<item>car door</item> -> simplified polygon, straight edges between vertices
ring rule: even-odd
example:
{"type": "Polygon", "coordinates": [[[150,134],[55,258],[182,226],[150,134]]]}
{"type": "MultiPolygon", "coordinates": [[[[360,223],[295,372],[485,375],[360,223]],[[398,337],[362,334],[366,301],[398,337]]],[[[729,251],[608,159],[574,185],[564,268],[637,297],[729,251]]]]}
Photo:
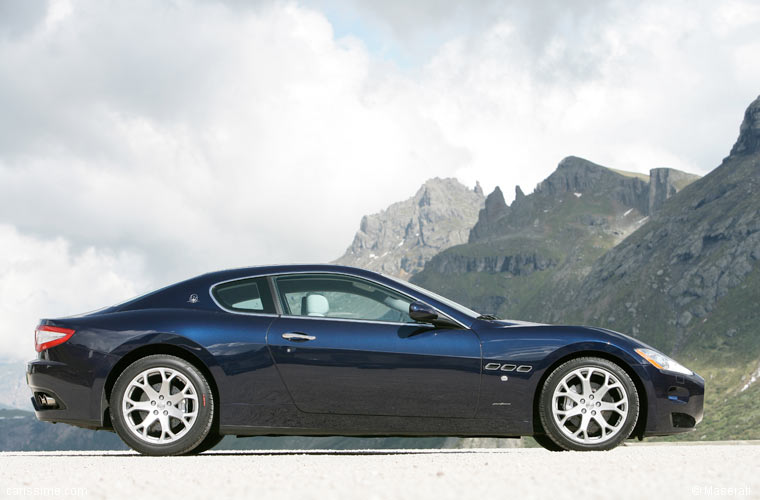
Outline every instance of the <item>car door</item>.
{"type": "Polygon", "coordinates": [[[437,328],[429,324],[417,324],[408,316],[408,308],[413,299],[380,284],[354,276],[327,273],[276,276],[274,283],[283,314],[270,327],[267,342],[280,374],[297,407],[304,412],[334,414],[444,417],[473,417],[477,403],[480,381],[481,354],[479,338],[467,328],[437,328]]]}

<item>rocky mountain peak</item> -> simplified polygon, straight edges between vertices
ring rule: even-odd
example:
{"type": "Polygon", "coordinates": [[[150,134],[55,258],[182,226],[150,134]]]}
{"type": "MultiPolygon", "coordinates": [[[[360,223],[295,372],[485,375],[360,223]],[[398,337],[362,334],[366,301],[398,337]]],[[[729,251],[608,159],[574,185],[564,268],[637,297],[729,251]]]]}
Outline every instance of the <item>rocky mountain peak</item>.
{"type": "Polygon", "coordinates": [[[579,157],[570,156],[563,159],[558,165],[556,170],[546,179],[537,186],[536,191],[552,195],[568,192],[572,193],[577,192],[582,193],[590,191],[616,187],[623,181],[630,179],[631,188],[635,190],[640,189],[645,185],[644,181],[634,176],[625,176],[612,170],[579,157]]]}
{"type": "Polygon", "coordinates": [[[438,252],[451,246],[466,242],[470,228],[477,222],[478,213],[484,202],[482,188],[469,189],[454,178],[434,178],[425,182],[412,198],[393,204],[379,213],[362,216],[359,229],[345,254],[334,262],[340,264],[360,267],[405,278],[421,269],[428,260],[438,252]]]}
{"type": "Polygon", "coordinates": [[[470,232],[468,241],[471,242],[485,238],[493,232],[497,226],[497,222],[509,213],[509,209],[502,192],[498,186],[488,196],[485,200],[484,207],[480,212],[476,223],[470,232]]]}
{"type": "Polygon", "coordinates": [[[760,152],[760,95],[750,105],[745,112],[744,118],[740,128],[740,132],[739,137],[731,150],[730,155],[747,155],[760,152]]]}

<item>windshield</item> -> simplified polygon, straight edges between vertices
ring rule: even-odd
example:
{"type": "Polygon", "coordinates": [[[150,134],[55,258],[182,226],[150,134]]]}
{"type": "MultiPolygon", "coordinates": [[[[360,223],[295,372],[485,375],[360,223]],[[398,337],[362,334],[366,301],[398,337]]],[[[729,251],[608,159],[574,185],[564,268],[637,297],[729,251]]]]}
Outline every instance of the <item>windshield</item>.
{"type": "Polygon", "coordinates": [[[474,318],[478,318],[480,314],[454,301],[414,284],[395,277],[383,274],[385,277],[425,295],[467,316],[474,318]]]}

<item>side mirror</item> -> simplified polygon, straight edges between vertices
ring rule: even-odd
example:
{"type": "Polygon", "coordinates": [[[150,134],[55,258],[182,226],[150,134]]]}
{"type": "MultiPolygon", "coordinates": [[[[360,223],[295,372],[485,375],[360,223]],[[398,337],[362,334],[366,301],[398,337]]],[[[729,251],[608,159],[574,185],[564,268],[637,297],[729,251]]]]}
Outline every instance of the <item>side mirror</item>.
{"type": "Polygon", "coordinates": [[[438,313],[430,306],[421,302],[414,302],[409,305],[409,316],[414,320],[418,322],[431,323],[438,319],[438,313]]]}

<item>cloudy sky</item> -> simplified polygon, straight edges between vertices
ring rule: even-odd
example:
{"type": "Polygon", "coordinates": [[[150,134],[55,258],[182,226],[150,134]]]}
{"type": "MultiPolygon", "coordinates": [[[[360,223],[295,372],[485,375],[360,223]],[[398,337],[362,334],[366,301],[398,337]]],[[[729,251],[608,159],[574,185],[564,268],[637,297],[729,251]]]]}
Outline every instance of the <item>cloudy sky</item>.
{"type": "Polygon", "coordinates": [[[0,0],[0,341],[0,358],[24,359],[33,356],[32,332],[38,318],[76,313],[114,303],[150,289],[209,270],[262,263],[330,261],[348,246],[362,216],[409,196],[430,176],[454,176],[471,187],[478,179],[488,192],[498,184],[509,196],[518,183],[527,193],[567,155],[577,155],[611,167],[644,172],[664,165],[702,174],[718,165],[735,140],[744,108],[760,93],[760,4],[754,1],[602,1],[306,0],[299,2],[261,1],[72,1],[0,0]]]}

